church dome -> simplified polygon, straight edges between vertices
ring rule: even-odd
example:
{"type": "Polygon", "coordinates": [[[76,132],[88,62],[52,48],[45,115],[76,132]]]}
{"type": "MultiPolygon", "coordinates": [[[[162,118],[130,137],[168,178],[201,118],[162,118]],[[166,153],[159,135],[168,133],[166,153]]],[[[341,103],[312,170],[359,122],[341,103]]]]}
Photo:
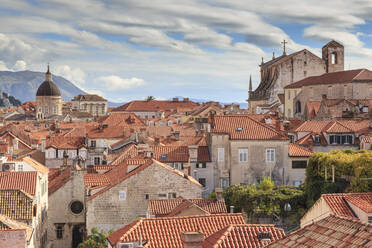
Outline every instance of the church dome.
{"type": "Polygon", "coordinates": [[[46,73],[45,77],[45,81],[39,86],[36,96],[61,96],[60,90],[59,89],[57,85],[52,81],[52,76],[49,70],[49,66],[48,65],[48,70],[46,73]]]}

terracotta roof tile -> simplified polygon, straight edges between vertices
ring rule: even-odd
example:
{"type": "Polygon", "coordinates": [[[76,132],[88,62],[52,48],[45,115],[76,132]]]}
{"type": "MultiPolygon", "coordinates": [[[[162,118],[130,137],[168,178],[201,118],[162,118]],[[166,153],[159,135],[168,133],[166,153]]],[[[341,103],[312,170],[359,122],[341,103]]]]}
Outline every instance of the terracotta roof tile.
{"type": "Polygon", "coordinates": [[[23,191],[18,189],[0,189],[0,214],[4,215],[12,219],[17,220],[31,220],[33,215],[33,200],[31,196],[23,191]]]}
{"type": "Polygon", "coordinates": [[[36,192],[35,193],[36,189],[38,174],[39,173],[35,171],[33,172],[19,172],[10,171],[6,172],[0,172],[0,189],[17,189],[22,190],[27,193],[33,196],[36,192]]]}
{"type": "Polygon", "coordinates": [[[70,172],[70,167],[69,167],[62,171],[60,170],[52,172],[53,173],[53,177],[49,176],[48,183],[48,194],[51,195],[64,185],[69,181],[71,177],[70,172]]]}
{"type": "Polygon", "coordinates": [[[211,162],[211,160],[208,146],[199,146],[198,149],[198,162],[211,162]]]}
{"type": "Polygon", "coordinates": [[[231,224],[245,224],[241,214],[229,214],[225,214],[207,215],[203,215],[180,217],[147,218],[144,218],[127,225],[108,236],[109,242],[113,245],[120,241],[127,242],[131,242],[138,241],[141,235],[142,240],[149,242],[149,247],[156,248],[181,248],[183,247],[180,236],[182,232],[193,231],[201,231],[205,236],[209,236],[214,233],[231,224]]]}
{"type": "Polygon", "coordinates": [[[348,218],[337,216],[333,216],[331,215],[292,233],[283,238],[268,245],[268,247],[282,248],[303,247],[320,247],[324,248],[343,247],[372,247],[372,225],[348,218]]]}
{"type": "Polygon", "coordinates": [[[161,162],[188,162],[189,158],[189,154],[188,147],[186,146],[162,146],[158,145],[160,146],[152,146],[151,148],[153,152],[154,156],[155,159],[161,162]]]}
{"type": "Polygon", "coordinates": [[[239,224],[241,225],[234,224],[226,227],[206,238],[203,244],[203,248],[224,248],[247,247],[253,247],[257,248],[266,247],[270,243],[277,240],[284,238],[285,234],[283,229],[274,227],[274,225],[266,224],[239,224]],[[269,236],[269,239],[260,239],[260,233],[264,233],[269,236]]]}
{"type": "Polygon", "coordinates": [[[310,150],[302,146],[295,144],[289,144],[289,156],[294,157],[309,157],[311,156],[313,152],[310,150]]]}
{"type": "Polygon", "coordinates": [[[88,174],[84,174],[84,182],[85,186],[100,186],[109,185],[110,183],[110,181],[108,177],[104,174],[86,173],[88,174]]]}
{"type": "Polygon", "coordinates": [[[186,199],[179,197],[175,199],[150,199],[148,203],[148,212],[156,217],[160,217],[167,216],[172,212],[180,205],[185,202],[189,202],[198,206],[210,214],[225,213],[227,212],[226,207],[224,200],[219,201],[215,199],[204,199],[200,198],[194,199],[186,199]]]}
{"type": "Polygon", "coordinates": [[[85,139],[84,137],[80,137],[52,136],[54,137],[49,137],[46,141],[46,148],[48,148],[52,147],[58,149],[78,149],[85,146],[85,139]]]}
{"type": "Polygon", "coordinates": [[[349,194],[344,197],[347,202],[352,204],[359,208],[365,212],[369,214],[372,213],[372,192],[368,192],[370,193],[349,194]]]}
{"type": "Polygon", "coordinates": [[[136,100],[138,101],[132,101],[128,103],[116,108],[111,111],[116,112],[120,112],[124,111],[129,112],[141,111],[162,112],[167,111],[176,110],[180,108],[186,109],[190,109],[190,111],[194,108],[200,105],[196,103],[191,101],[162,101],[158,100],[148,101],[140,101],[136,100]]]}
{"type": "Polygon", "coordinates": [[[257,121],[249,115],[228,115],[224,116],[215,116],[211,119],[212,133],[225,133],[230,135],[230,139],[237,140],[280,140],[287,139],[287,137],[281,134],[272,128],[265,124],[257,121]]]}
{"type": "Polygon", "coordinates": [[[350,82],[359,81],[365,81],[367,80],[372,81],[372,72],[368,70],[364,69],[358,69],[354,70],[340,71],[338,72],[326,73],[319,76],[315,76],[309,77],[286,86],[285,88],[297,88],[310,85],[333,84],[350,82]]]}

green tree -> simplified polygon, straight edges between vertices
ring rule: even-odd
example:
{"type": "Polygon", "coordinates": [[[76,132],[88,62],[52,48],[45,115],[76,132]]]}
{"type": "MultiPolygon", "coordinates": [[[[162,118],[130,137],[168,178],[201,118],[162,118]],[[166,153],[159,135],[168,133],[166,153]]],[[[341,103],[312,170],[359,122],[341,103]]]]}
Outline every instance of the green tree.
{"type": "Polygon", "coordinates": [[[107,236],[111,234],[113,232],[111,231],[107,234],[103,231],[99,232],[97,228],[92,228],[91,232],[91,236],[90,234],[85,241],[79,244],[78,248],[106,248],[107,246],[107,242],[106,240],[107,236]]]}
{"type": "Polygon", "coordinates": [[[372,180],[368,180],[368,178],[372,178],[372,150],[337,150],[329,153],[315,153],[310,157],[308,165],[306,169],[306,176],[304,188],[305,190],[307,207],[310,208],[314,203],[322,194],[329,193],[358,192],[368,192],[372,191],[372,180]]]}
{"type": "Polygon", "coordinates": [[[155,100],[155,97],[153,96],[149,96],[144,100],[148,101],[152,101],[155,100]]]}

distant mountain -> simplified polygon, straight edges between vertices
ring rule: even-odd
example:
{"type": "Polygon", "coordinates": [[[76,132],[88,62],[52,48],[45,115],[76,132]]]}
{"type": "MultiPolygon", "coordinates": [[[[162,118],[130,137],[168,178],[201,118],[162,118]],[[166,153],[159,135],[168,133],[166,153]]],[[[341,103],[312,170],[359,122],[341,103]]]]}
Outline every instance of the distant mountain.
{"type": "Polygon", "coordinates": [[[7,108],[16,107],[20,105],[21,105],[22,102],[14,97],[10,95],[9,95],[5,92],[0,92],[0,107],[5,107],[7,108]]]}
{"type": "MultiPolygon", "coordinates": [[[[228,103],[226,102],[220,102],[217,100],[212,100],[217,102],[218,102],[223,105],[232,104],[232,103],[235,104],[239,104],[240,106],[240,108],[247,109],[248,107],[248,103],[246,102],[241,103],[237,102],[228,103]]],[[[211,100],[199,99],[193,98],[189,98],[189,100],[194,102],[203,103],[211,101],[211,100]]],[[[185,98],[181,96],[174,96],[180,100],[182,100],[185,98]]],[[[168,99],[170,100],[174,99],[172,98],[168,99]]]]}
{"type": "MultiPolygon", "coordinates": [[[[45,73],[40,72],[26,71],[13,72],[9,71],[0,71],[0,90],[4,91],[18,99],[23,102],[28,101],[34,101],[36,96],[36,92],[41,83],[45,80],[45,73]]],[[[75,96],[79,94],[86,94],[86,93],[74,85],[74,84],[62,77],[53,75],[53,80],[57,85],[61,92],[62,97],[64,101],[70,101],[75,96]]]]}

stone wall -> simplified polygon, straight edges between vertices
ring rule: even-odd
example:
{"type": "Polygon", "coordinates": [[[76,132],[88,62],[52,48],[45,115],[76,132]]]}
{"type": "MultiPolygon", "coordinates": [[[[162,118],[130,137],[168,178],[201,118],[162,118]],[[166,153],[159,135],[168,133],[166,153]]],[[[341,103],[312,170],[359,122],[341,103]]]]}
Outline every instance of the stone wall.
{"type": "Polygon", "coordinates": [[[165,194],[167,198],[169,193],[176,193],[176,197],[181,196],[185,198],[201,198],[201,187],[190,180],[186,179],[164,167],[154,163],[141,171],[118,184],[101,194],[87,202],[87,226],[88,232],[94,227],[105,231],[116,230],[130,223],[139,217],[145,217],[147,212],[148,202],[146,195],[151,199],[158,199],[160,194],[165,194]],[[126,196],[126,200],[119,200],[119,192],[125,192],[126,196]]]}
{"type": "Polygon", "coordinates": [[[72,247],[72,230],[75,225],[80,225],[85,223],[85,208],[81,214],[73,214],[70,209],[70,204],[75,200],[81,201],[83,203],[86,201],[84,200],[85,194],[85,189],[83,177],[83,171],[71,171],[71,179],[63,186],[51,195],[49,197],[48,225],[48,238],[49,242],[53,245],[53,248],[65,248],[72,247]],[[56,224],[63,224],[63,239],[57,239],[56,232],[56,224]]]}

